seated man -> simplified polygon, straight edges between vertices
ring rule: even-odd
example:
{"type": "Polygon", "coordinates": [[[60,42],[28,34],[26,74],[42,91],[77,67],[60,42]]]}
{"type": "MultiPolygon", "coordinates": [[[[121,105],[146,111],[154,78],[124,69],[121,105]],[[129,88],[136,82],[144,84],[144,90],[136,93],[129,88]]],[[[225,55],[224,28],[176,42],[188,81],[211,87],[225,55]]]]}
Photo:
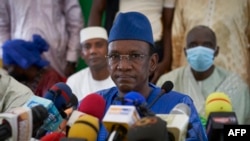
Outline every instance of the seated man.
{"type": "Polygon", "coordinates": [[[249,123],[250,115],[250,99],[249,88],[241,78],[236,74],[228,71],[218,66],[214,66],[214,58],[218,55],[219,51],[219,47],[217,46],[216,37],[215,33],[208,27],[200,25],[195,27],[188,32],[186,43],[185,54],[189,65],[176,69],[168,73],[161,76],[157,83],[158,86],[160,86],[167,80],[171,80],[174,84],[174,90],[179,91],[185,93],[190,96],[193,100],[196,107],[202,119],[206,118],[205,117],[205,103],[206,99],[210,93],[215,92],[222,92],[227,94],[232,101],[233,111],[235,111],[238,119],[239,124],[244,124],[249,123]]]}
{"type": "Polygon", "coordinates": [[[81,30],[80,34],[81,40],[80,38],[81,46],[81,56],[88,66],[88,67],[81,70],[75,73],[68,78],[66,82],[70,87],[79,100],[83,99],[86,95],[99,90],[111,87],[115,85],[110,76],[108,69],[108,65],[105,56],[107,53],[107,45],[108,47],[107,38],[108,38],[106,30],[102,27],[96,27],[98,26],[94,27],[87,27],[81,30]]]}
{"type": "MultiPolygon", "coordinates": [[[[117,104],[117,98],[125,96],[128,92],[135,91],[143,95],[150,106],[158,95],[162,94],[161,88],[156,86],[149,82],[149,76],[156,68],[158,60],[158,56],[155,50],[151,26],[149,21],[146,16],[140,13],[136,12],[129,12],[127,13],[120,13],[116,19],[111,29],[108,41],[109,42],[107,59],[109,64],[110,75],[116,86],[109,89],[102,90],[97,92],[105,98],[106,102],[106,110],[113,104],[117,104]]],[[[176,105],[180,103],[184,103],[188,105],[191,111],[189,121],[192,126],[188,130],[188,135],[186,140],[207,141],[207,137],[204,129],[199,118],[199,116],[193,103],[191,98],[188,96],[171,90],[168,94],[165,94],[157,101],[151,106],[150,110],[156,114],[168,114],[176,105]]],[[[100,137],[104,137],[103,131],[101,133],[100,137]]]]}
{"type": "Polygon", "coordinates": [[[65,81],[65,78],[58,74],[55,70],[50,67],[49,66],[49,62],[41,57],[43,52],[48,50],[49,48],[48,44],[47,43],[41,36],[37,35],[33,35],[33,41],[27,41],[19,39],[15,39],[6,41],[3,45],[3,64],[5,67],[8,73],[15,78],[15,79],[29,87],[33,92],[35,95],[39,96],[43,96],[44,93],[53,85],[58,82],[62,82],[65,81]]]}
{"type": "Polygon", "coordinates": [[[6,73],[5,70],[4,70],[0,68],[0,113],[5,112],[11,109],[15,108],[20,107],[23,105],[34,95],[32,91],[26,86],[17,81],[6,73]]]}

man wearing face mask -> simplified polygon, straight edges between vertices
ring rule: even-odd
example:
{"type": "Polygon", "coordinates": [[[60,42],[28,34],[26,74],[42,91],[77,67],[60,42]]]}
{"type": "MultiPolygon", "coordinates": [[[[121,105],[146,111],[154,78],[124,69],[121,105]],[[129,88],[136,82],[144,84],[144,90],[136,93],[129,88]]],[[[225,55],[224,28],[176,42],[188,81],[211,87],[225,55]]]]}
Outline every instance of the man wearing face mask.
{"type": "Polygon", "coordinates": [[[236,113],[238,120],[239,124],[244,124],[249,123],[250,113],[250,102],[249,88],[242,79],[238,75],[220,67],[214,65],[214,58],[218,55],[219,51],[219,47],[217,46],[215,33],[207,26],[200,25],[195,27],[191,29],[187,35],[186,42],[186,46],[184,49],[185,55],[189,65],[182,67],[176,69],[168,73],[161,76],[157,83],[158,86],[162,86],[162,84],[167,80],[171,80],[174,84],[174,90],[188,94],[193,100],[201,119],[204,119],[205,115],[205,101],[209,94],[213,92],[224,92],[228,95],[232,102],[233,109],[236,113]]]}

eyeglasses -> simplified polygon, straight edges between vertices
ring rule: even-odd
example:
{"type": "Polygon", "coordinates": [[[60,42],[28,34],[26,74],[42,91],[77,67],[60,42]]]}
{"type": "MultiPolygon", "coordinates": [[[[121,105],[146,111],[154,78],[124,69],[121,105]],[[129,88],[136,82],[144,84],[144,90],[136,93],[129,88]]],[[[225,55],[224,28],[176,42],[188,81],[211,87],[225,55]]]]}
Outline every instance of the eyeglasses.
{"type": "Polygon", "coordinates": [[[117,64],[124,58],[130,62],[136,64],[138,64],[142,61],[145,56],[146,56],[148,55],[134,53],[132,54],[122,55],[118,54],[114,54],[106,55],[105,57],[107,58],[110,65],[114,65],[117,64]]]}

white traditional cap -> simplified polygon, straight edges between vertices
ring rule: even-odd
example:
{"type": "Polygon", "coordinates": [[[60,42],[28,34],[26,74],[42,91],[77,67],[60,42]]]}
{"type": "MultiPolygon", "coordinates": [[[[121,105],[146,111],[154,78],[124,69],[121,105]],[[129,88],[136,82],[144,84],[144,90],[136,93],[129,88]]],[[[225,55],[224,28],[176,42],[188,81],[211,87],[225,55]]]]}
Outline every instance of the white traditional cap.
{"type": "Polygon", "coordinates": [[[94,26],[90,27],[87,27],[81,30],[80,33],[80,41],[81,43],[87,40],[95,38],[101,38],[107,40],[108,38],[107,32],[105,28],[98,26],[94,26]]]}

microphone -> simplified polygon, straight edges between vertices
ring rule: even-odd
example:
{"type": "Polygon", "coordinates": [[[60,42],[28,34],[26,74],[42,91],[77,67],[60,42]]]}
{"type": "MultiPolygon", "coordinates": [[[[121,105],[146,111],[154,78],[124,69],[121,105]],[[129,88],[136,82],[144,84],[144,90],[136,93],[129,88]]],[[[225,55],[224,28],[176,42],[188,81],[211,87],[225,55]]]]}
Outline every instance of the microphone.
{"type": "Polygon", "coordinates": [[[162,90],[160,94],[156,97],[150,105],[148,105],[148,109],[150,109],[155,103],[156,102],[157,102],[159,98],[165,94],[169,93],[173,88],[174,86],[172,82],[170,81],[165,81],[161,88],[162,90]]]}
{"type": "Polygon", "coordinates": [[[91,115],[99,119],[99,121],[102,121],[103,116],[104,116],[106,104],[106,102],[102,96],[98,94],[94,93],[86,96],[81,102],[78,108],[78,110],[74,110],[71,115],[67,123],[67,126],[71,127],[73,124],[80,116],[88,114],[89,115],[91,115]]]}
{"type": "Polygon", "coordinates": [[[93,116],[98,118],[99,120],[100,121],[101,121],[103,117],[105,112],[106,102],[104,98],[100,95],[95,93],[91,94],[90,94],[85,97],[81,102],[78,108],[78,110],[82,112],[93,116]]]}
{"type": "Polygon", "coordinates": [[[232,112],[232,107],[230,98],[224,93],[220,92],[214,92],[209,95],[206,100],[205,110],[205,114],[208,119],[206,125],[206,130],[208,138],[209,141],[217,141],[224,140],[223,137],[223,131],[224,125],[238,125],[238,121],[235,112],[232,112]]]}
{"type": "Polygon", "coordinates": [[[166,125],[167,127],[167,123],[160,118],[155,116],[152,116],[148,117],[144,117],[136,122],[129,128],[127,136],[127,141],[169,141],[168,133],[167,130],[166,125]]]}
{"type": "Polygon", "coordinates": [[[139,93],[134,91],[131,91],[126,94],[125,95],[123,98],[122,106],[123,105],[130,105],[139,106],[146,103],[146,100],[144,96],[139,93]]]}
{"type": "Polygon", "coordinates": [[[63,133],[61,132],[53,132],[51,133],[50,133],[44,136],[39,140],[42,141],[61,141],[62,137],[63,138],[67,136],[63,133]]]}
{"type": "Polygon", "coordinates": [[[67,130],[71,127],[78,118],[84,115],[85,115],[85,113],[75,110],[74,110],[70,116],[66,124],[66,128],[69,128],[67,130]]]}
{"type": "Polygon", "coordinates": [[[169,140],[174,141],[181,141],[185,140],[187,131],[188,129],[189,117],[191,113],[191,111],[188,105],[184,103],[179,103],[171,110],[169,114],[155,114],[162,119],[167,122],[167,130],[169,134],[169,140]]]}
{"type": "Polygon", "coordinates": [[[170,81],[165,81],[162,86],[161,88],[163,92],[163,93],[167,93],[171,91],[172,90],[174,86],[172,82],[170,81]]]}
{"type": "Polygon", "coordinates": [[[44,123],[44,121],[47,117],[48,119],[49,113],[45,107],[41,105],[36,105],[38,106],[35,106],[31,108],[32,112],[33,122],[33,130],[32,137],[35,137],[36,134],[40,128],[44,123]]]}
{"type": "Polygon", "coordinates": [[[176,105],[170,112],[170,114],[183,114],[189,116],[190,116],[191,112],[191,111],[188,105],[184,103],[180,103],[176,105]]]}
{"type": "Polygon", "coordinates": [[[105,126],[109,133],[110,133],[108,137],[108,141],[120,141],[126,138],[126,135],[129,127],[133,125],[134,123],[140,119],[140,117],[137,111],[135,106],[129,105],[110,105],[110,106],[105,115],[103,119],[104,126],[105,126]]]}
{"type": "Polygon", "coordinates": [[[43,120],[48,117],[48,113],[47,111],[43,106],[39,105],[31,108],[23,107],[19,107],[12,109],[5,113],[0,114],[0,140],[7,140],[11,141],[22,140],[30,140],[32,136],[41,125],[43,120]]]}
{"type": "Polygon", "coordinates": [[[25,103],[23,107],[27,107],[31,108],[37,105],[41,105],[45,107],[47,110],[49,114],[48,119],[47,117],[44,121],[44,123],[37,132],[37,135],[34,137],[37,138],[37,139],[44,135],[47,131],[56,131],[58,128],[60,124],[63,120],[61,115],[51,100],[50,100],[37,96],[34,95],[25,103]]]}
{"type": "Polygon", "coordinates": [[[208,117],[211,112],[232,112],[232,107],[230,98],[224,93],[220,92],[215,92],[213,93],[212,93],[208,96],[206,100],[205,111],[205,116],[208,117]]]}
{"type": "Polygon", "coordinates": [[[72,107],[77,107],[78,103],[78,101],[76,97],[72,92],[69,86],[62,82],[59,82],[55,84],[45,93],[43,99],[42,97],[34,96],[25,104],[25,106],[30,107],[32,107],[32,105],[42,105],[47,108],[49,112],[49,116],[45,121],[45,122],[37,132],[37,135],[34,137],[38,139],[45,135],[47,131],[56,131],[60,125],[67,116],[67,115],[64,111],[69,108],[72,107]]]}
{"type": "Polygon", "coordinates": [[[147,108],[147,103],[145,97],[141,94],[137,92],[133,91],[132,91],[128,93],[122,98],[122,104],[125,105],[132,105],[136,107],[138,114],[139,112],[140,117],[151,116],[152,116],[156,115],[147,108]]]}
{"type": "Polygon", "coordinates": [[[75,110],[78,105],[78,101],[77,97],[73,94],[71,89],[67,84],[62,82],[57,82],[59,83],[54,84],[44,95],[43,97],[52,101],[63,118],[66,118],[67,116],[64,111],[65,110],[71,107],[73,107],[75,110]]]}
{"type": "Polygon", "coordinates": [[[97,136],[99,131],[99,119],[93,116],[89,115],[86,114],[78,118],[71,127],[68,132],[68,136],[67,137],[69,138],[84,139],[88,141],[93,141],[97,140],[97,136]]]}

